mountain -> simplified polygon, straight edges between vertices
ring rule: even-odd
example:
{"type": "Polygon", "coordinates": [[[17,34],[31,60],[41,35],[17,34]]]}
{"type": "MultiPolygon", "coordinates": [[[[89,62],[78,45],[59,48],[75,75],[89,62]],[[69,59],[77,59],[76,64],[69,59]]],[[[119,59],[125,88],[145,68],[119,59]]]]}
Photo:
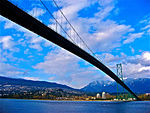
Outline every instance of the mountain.
{"type": "Polygon", "coordinates": [[[0,76],[0,85],[13,85],[28,86],[40,87],[55,88],[61,88],[65,89],[76,90],[68,86],[55,83],[43,81],[35,81],[22,79],[18,79],[5,77],[0,76]]]}
{"type": "Polygon", "coordinates": [[[42,81],[35,81],[22,79],[18,79],[5,77],[0,76],[0,98],[11,98],[28,99],[50,99],[55,100],[62,99],[72,99],[72,96],[80,96],[85,94],[85,92],[81,91],[82,90],[72,88],[68,86],[55,83],[42,81]]]}
{"type": "Polygon", "coordinates": [[[100,92],[105,91],[106,92],[107,90],[107,93],[109,89],[113,89],[111,88],[106,88],[114,82],[111,81],[94,81],[88,84],[88,85],[81,89],[82,91],[89,92],[100,92]]]}
{"type": "MultiPolygon", "coordinates": [[[[94,81],[90,83],[86,86],[81,89],[82,91],[89,92],[101,92],[105,91],[103,92],[116,93],[117,91],[117,83],[114,81],[94,81]]],[[[150,78],[140,78],[136,79],[128,78],[129,79],[125,79],[124,81],[127,86],[134,92],[140,94],[146,93],[150,93],[150,78]]],[[[120,92],[124,91],[123,90],[119,84],[119,86],[120,92]]]]}
{"type": "MultiPolygon", "coordinates": [[[[55,83],[43,81],[35,81],[22,79],[18,79],[5,77],[0,76],[0,86],[10,85],[17,86],[22,86],[33,87],[50,88],[57,89],[55,88],[64,89],[70,92],[75,91],[78,93],[85,92],[90,92],[94,93],[97,92],[101,92],[116,93],[117,91],[117,83],[114,81],[94,81],[90,83],[86,86],[80,89],[80,90],[72,88],[66,85],[63,85],[55,83]]],[[[140,94],[146,93],[150,93],[150,78],[141,78],[135,79],[129,78],[124,80],[125,84],[134,92],[140,94]]],[[[124,91],[122,90],[124,89],[118,88],[121,89],[120,92],[124,91]]]]}

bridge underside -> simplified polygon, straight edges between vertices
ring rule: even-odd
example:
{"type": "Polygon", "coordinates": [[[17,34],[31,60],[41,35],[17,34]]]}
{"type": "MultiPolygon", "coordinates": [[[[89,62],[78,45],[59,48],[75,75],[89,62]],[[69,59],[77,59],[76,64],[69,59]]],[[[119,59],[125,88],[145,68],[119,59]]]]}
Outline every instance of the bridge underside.
{"type": "Polygon", "coordinates": [[[103,71],[105,73],[113,79],[128,91],[138,100],[141,100],[127,87],[128,86],[124,84],[112,71],[99,61],[88,53],[74,44],[57,33],[39,21],[31,16],[14,5],[8,1],[6,0],[0,0],[0,15],[1,15],[20,25],[29,30],[43,37],[59,46],[67,50],[81,58],[92,64],[96,67],[103,71]]]}

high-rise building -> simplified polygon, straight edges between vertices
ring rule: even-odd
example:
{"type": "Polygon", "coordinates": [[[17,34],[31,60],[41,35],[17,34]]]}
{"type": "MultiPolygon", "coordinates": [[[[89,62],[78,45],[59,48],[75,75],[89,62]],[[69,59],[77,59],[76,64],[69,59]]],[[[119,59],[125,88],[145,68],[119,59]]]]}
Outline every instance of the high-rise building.
{"type": "Polygon", "coordinates": [[[104,92],[102,92],[102,99],[106,99],[106,93],[104,92]]]}
{"type": "Polygon", "coordinates": [[[100,94],[98,93],[97,92],[96,98],[100,98],[100,94]]]}

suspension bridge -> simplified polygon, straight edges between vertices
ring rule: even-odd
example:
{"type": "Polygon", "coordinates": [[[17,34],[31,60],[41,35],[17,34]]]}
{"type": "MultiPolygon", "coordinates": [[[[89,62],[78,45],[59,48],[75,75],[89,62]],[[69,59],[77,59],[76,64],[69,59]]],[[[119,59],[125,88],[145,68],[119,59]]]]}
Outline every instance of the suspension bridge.
{"type": "Polygon", "coordinates": [[[27,29],[44,38],[61,47],[65,49],[79,57],[90,63],[102,71],[113,79],[130,93],[137,99],[135,100],[141,100],[121,79],[99,60],[92,50],[91,50],[75,29],[71,24],[57,4],[54,0],[53,1],[53,2],[58,9],[61,15],[61,18],[63,18],[69,27],[63,27],[61,23],[63,21],[59,22],[57,19],[48,8],[44,3],[42,0],[40,0],[41,3],[49,14],[53,17],[53,21],[54,20],[56,25],[56,29],[55,30],[46,25],[31,15],[26,11],[25,11],[18,6],[11,2],[11,0],[0,0],[0,15],[1,15],[6,18],[27,29]],[[72,34],[79,39],[80,39],[81,43],[76,42],[71,34],[72,34]],[[63,33],[59,33],[60,29],[64,32],[63,33]],[[86,48],[88,51],[88,52],[84,49],[86,48]],[[84,44],[85,48],[83,46],[84,44]],[[69,33],[70,31],[70,35],[69,33]]]}

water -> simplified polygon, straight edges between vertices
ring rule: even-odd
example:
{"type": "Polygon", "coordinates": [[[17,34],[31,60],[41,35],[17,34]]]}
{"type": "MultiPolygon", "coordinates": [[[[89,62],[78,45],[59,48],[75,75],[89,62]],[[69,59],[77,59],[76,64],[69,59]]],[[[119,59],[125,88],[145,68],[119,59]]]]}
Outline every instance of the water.
{"type": "Polygon", "coordinates": [[[116,102],[98,101],[58,101],[40,100],[32,100],[14,99],[0,99],[0,113],[150,113],[150,101],[143,101],[125,102],[116,102]]]}

